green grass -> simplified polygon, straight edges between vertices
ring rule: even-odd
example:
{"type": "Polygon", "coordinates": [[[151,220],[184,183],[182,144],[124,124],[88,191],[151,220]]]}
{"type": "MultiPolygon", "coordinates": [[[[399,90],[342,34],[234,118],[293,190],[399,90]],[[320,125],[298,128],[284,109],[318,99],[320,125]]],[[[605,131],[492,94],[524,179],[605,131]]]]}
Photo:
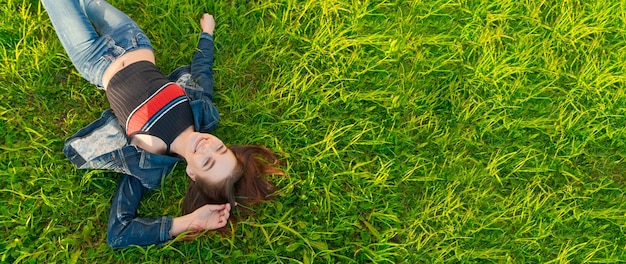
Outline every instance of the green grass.
{"type": "MultiPolygon", "coordinates": [[[[270,178],[280,188],[276,200],[254,208],[255,216],[241,219],[232,235],[209,234],[208,239],[149,248],[109,249],[105,236],[110,199],[118,177],[112,172],[75,170],[61,152],[64,139],[99,116],[107,106],[105,96],[77,74],[65,54],[40,4],[33,0],[4,0],[0,5],[0,247],[0,262],[16,263],[166,262],[341,263],[502,262],[535,263],[626,262],[625,148],[626,136],[626,5],[621,1],[479,0],[391,1],[179,1],[110,1],[135,19],[153,41],[159,66],[165,73],[190,61],[200,28],[197,21],[204,11],[216,16],[216,102],[222,114],[221,126],[214,133],[230,144],[260,144],[279,152],[288,176],[270,178]]],[[[180,165],[161,188],[146,196],[139,211],[144,215],[178,215],[187,179],[180,165]]]]}

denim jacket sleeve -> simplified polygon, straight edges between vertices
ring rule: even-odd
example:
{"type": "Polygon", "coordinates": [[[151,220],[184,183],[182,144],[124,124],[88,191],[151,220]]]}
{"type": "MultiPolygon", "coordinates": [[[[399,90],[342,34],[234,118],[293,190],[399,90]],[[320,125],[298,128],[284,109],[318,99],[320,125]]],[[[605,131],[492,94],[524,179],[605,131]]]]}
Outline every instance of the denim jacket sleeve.
{"type": "Polygon", "coordinates": [[[214,130],[217,126],[219,119],[219,113],[213,102],[214,98],[214,80],[212,72],[213,68],[214,52],[214,41],[212,36],[206,32],[202,32],[200,36],[196,51],[194,52],[192,64],[180,67],[173,71],[168,77],[170,81],[175,82],[185,89],[186,94],[190,99],[195,122],[194,126],[196,131],[208,133],[214,130]]]}
{"type": "Polygon", "coordinates": [[[194,53],[191,68],[191,76],[202,89],[202,96],[206,97],[213,101],[214,85],[214,80],[212,72],[213,71],[214,49],[214,42],[213,37],[204,31],[200,36],[197,49],[194,53]]]}
{"type": "Polygon", "coordinates": [[[171,217],[165,216],[149,218],[142,218],[136,217],[137,209],[144,194],[148,189],[142,185],[137,178],[123,174],[118,184],[116,191],[112,200],[108,223],[107,242],[112,248],[121,248],[133,245],[144,246],[155,244],[158,245],[173,239],[169,232],[172,226],[173,220],[171,217]]]}

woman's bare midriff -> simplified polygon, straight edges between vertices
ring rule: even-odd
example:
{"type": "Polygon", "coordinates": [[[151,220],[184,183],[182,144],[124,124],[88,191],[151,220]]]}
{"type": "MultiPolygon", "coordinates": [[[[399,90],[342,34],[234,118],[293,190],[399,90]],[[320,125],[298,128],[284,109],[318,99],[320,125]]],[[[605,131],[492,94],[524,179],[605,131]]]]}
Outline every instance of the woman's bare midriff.
{"type": "Polygon", "coordinates": [[[103,87],[106,89],[111,78],[118,72],[125,67],[135,62],[142,61],[149,61],[155,64],[155,59],[153,51],[149,49],[143,48],[128,52],[119,57],[114,61],[111,64],[104,73],[102,79],[103,87]]]}

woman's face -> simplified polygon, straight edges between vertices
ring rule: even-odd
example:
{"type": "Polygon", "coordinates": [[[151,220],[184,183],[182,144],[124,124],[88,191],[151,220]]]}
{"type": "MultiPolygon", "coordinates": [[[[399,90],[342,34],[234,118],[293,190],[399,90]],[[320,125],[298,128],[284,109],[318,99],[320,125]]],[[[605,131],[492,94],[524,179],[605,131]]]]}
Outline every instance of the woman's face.
{"type": "Polygon", "coordinates": [[[187,152],[184,156],[187,162],[186,171],[190,178],[195,181],[199,177],[208,182],[218,182],[231,175],[237,164],[237,159],[231,150],[227,148],[219,138],[207,133],[194,132],[189,138],[187,145],[187,152]]]}

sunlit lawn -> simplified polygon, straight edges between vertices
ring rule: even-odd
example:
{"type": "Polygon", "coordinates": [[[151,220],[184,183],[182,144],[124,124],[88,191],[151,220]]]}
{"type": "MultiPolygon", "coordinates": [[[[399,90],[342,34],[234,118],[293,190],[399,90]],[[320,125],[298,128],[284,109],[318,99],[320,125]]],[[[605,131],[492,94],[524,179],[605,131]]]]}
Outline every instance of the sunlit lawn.
{"type": "MultiPolygon", "coordinates": [[[[190,63],[200,30],[197,21],[205,11],[216,17],[216,102],[223,118],[215,134],[229,144],[261,144],[274,150],[283,158],[288,176],[270,178],[280,188],[274,201],[255,207],[253,217],[242,217],[229,235],[211,233],[204,239],[155,247],[114,250],[105,244],[109,207],[118,176],[112,172],[76,170],[61,153],[64,139],[99,116],[108,106],[104,95],[77,74],[64,52],[42,7],[34,0],[2,2],[0,8],[0,262],[81,262],[154,263],[169,262],[334,263],[367,262],[392,263],[451,262],[626,262],[625,127],[626,8],[621,1],[502,1],[195,1],[109,1],[134,18],[148,34],[156,50],[157,64],[166,74],[177,66],[190,63]]],[[[162,187],[146,196],[139,213],[144,216],[179,215],[187,179],[180,165],[162,187]]]]}

